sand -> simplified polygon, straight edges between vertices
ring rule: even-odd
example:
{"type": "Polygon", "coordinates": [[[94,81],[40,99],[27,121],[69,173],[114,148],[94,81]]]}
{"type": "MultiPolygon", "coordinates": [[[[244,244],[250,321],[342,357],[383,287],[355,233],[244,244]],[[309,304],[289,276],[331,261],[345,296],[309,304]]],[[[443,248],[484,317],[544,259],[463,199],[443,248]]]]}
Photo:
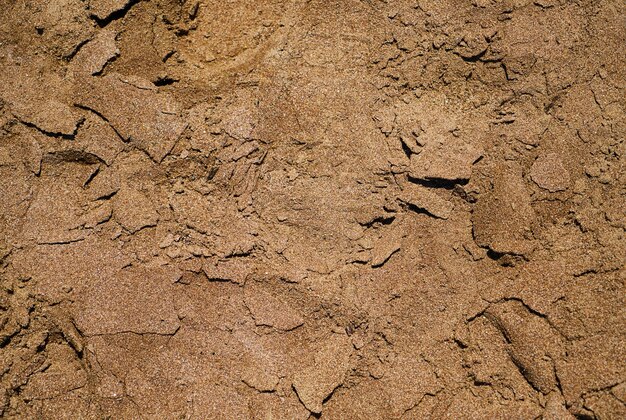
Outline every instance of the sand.
{"type": "Polygon", "coordinates": [[[626,46],[626,5],[623,1],[509,0],[0,0],[0,418],[392,419],[626,419],[626,46]]]}

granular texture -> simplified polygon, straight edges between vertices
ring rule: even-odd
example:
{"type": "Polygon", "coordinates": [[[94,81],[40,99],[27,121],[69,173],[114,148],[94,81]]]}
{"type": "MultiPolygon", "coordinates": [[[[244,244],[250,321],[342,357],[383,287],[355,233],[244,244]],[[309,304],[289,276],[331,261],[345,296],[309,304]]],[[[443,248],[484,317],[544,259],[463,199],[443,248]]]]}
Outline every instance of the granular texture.
{"type": "Polygon", "coordinates": [[[0,0],[0,417],[44,419],[160,418],[167,419],[625,419],[626,411],[626,1],[617,0],[0,0]]]}

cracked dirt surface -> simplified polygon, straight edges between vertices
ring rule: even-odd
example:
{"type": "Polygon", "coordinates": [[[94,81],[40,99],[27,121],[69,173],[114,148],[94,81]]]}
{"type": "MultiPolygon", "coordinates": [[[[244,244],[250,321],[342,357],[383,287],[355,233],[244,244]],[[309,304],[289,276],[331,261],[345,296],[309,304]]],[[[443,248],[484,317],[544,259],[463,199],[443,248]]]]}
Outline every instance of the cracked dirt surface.
{"type": "Polygon", "coordinates": [[[626,2],[615,0],[0,0],[0,418],[150,418],[297,419],[320,418],[626,419],[626,166],[626,2]]]}

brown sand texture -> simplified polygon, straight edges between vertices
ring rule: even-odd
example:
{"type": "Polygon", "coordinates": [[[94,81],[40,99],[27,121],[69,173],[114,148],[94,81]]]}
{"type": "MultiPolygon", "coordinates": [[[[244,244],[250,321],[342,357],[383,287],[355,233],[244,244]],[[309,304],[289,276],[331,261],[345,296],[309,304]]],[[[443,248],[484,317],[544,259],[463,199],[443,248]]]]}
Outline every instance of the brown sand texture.
{"type": "Polygon", "coordinates": [[[10,419],[505,419],[626,419],[626,1],[611,0],[0,0],[0,417],[10,419]]]}

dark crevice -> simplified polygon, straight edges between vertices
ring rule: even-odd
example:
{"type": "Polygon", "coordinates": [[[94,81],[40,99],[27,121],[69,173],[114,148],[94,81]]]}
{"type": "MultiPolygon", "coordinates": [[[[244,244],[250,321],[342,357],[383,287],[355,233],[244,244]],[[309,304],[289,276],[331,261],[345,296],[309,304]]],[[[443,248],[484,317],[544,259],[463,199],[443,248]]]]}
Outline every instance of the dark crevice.
{"type": "Polygon", "coordinates": [[[452,191],[453,195],[458,197],[467,202],[471,204],[475,203],[477,200],[475,196],[467,192],[461,185],[457,184],[453,187],[452,191]]]}
{"type": "Polygon", "coordinates": [[[410,148],[406,145],[404,141],[400,141],[401,145],[403,151],[407,157],[408,158],[410,158],[413,153],[410,148]]]}
{"type": "Polygon", "coordinates": [[[487,49],[486,49],[475,55],[467,57],[459,55],[460,58],[464,61],[470,63],[474,63],[480,61],[482,57],[484,57],[487,52],[487,49]]]}
{"type": "Polygon", "coordinates": [[[83,188],[86,188],[100,172],[100,167],[98,167],[89,177],[85,182],[83,186],[83,188]]]}
{"type": "MultiPolygon", "coordinates": [[[[547,315],[540,312],[534,309],[524,302],[521,298],[515,297],[506,297],[495,301],[487,301],[489,304],[485,309],[467,319],[466,322],[469,323],[482,316],[486,316],[491,321],[497,324],[498,323],[494,316],[488,315],[488,313],[492,306],[500,304],[507,302],[514,301],[519,303],[530,313],[541,318],[548,320],[547,315]]],[[[507,339],[506,334],[502,333],[505,335],[505,339],[507,339]]]]}
{"type": "Polygon", "coordinates": [[[120,134],[113,124],[110,123],[110,122],[106,117],[96,110],[87,106],[76,103],[75,102],[74,106],[80,109],[91,112],[100,118],[108,124],[111,128],[124,143],[128,143],[129,141],[120,134]]]}
{"type": "Polygon", "coordinates": [[[112,22],[120,19],[124,17],[132,7],[142,0],[128,0],[126,4],[121,8],[113,12],[105,18],[100,18],[94,14],[91,14],[90,17],[96,22],[99,27],[103,28],[112,22]]]}
{"type": "Polygon", "coordinates": [[[198,14],[200,7],[200,3],[198,2],[196,2],[189,12],[189,19],[191,20],[195,20],[198,15],[198,14]]]}
{"type": "MultiPolygon", "coordinates": [[[[512,351],[507,351],[509,355],[509,357],[529,386],[539,393],[542,393],[541,389],[534,384],[533,381],[528,378],[529,375],[524,366],[522,362],[517,359],[511,352],[512,351]]],[[[509,343],[510,345],[510,340],[509,343]]]]}
{"type": "Polygon", "coordinates": [[[486,311],[490,308],[491,304],[491,302],[489,302],[489,306],[477,313],[471,316],[466,319],[466,324],[469,324],[475,320],[483,316],[485,316],[486,311]]]}
{"type": "Polygon", "coordinates": [[[177,51],[173,50],[169,52],[162,58],[162,60],[164,63],[168,61],[176,52],[177,51]]]}
{"type": "Polygon", "coordinates": [[[468,345],[459,340],[460,339],[454,338],[454,342],[459,348],[464,349],[468,348],[468,345]]]}
{"type": "Polygon", "coordinates": [[[277,391],[273,390],[269,390],[259,389],[248,383],[244,380],[242,380],[243,385],[244,384],[255,391],[260,394],[273,394],[277,391]]]}
{"type": "Polygon", "coordinates": [[[0,348],[3,348],[10,343],[12,339],[18,332],[17,330],[16,332],[11,334],[0,337],[0,348]]]}
{"type": "Polygon", "coordinates": [[[37,242],[37,245],[48,245],[52,246],[59,245],[66,245],[83,241],[86,238],[79,238],[77,239],[61,240],[55,241],[37,242]]]}
{"type": "Polygon", "coordinates": [[[117,193],[117,191],[115,191],[111,193],[97,198],[98,201],[103,201],[108,200],[115,196],[117,193]]]}
{"type": "Polygon", "coordinates": [[[472,375],[471,377],[473,385],[478,386],[492,386],[492,383],[484,380],[479,379],[472,375]]]}
{"type": "Polygon", "coordinates": [[[454,190],[457,185],[466,185],[469,180],[465,179],[450,180],[446,179],[436,178],[430,178],[426,179],[420,178],[414,178],[409,175],[408,180],[413,183],[421,185],[428,188],[437,188],[441,189],[454,190]]]}
{"type": "Polygon", "coordinates": [[[598,274],[598,270],[594,268],[590,268],[581,272],[575,273],[573,274],[575,278],[583,277],[589,275],[594,274],[598,274]]]}
{"type": "Polygon", "coordinates": [[[442,218],[436,216],[425,209],[410,203],[405,203],[408,210],[409,210],[418,214],[424,214],[430,217],[437,218],[435,219],[440,219],[442,218]]]}
{"type": "MultiPolygon", "coordinates": [[[[500,322],[498,317],[489,312],[493,304],[486,308],[483,314],[493,325],[502,335],[505,340],[507,344],[513,344],[511,339],[508,331],[500,322]]],[[[517,364],[515,360],[513,360],[514,364],[517,364]]],[[[513,359],[514,356],[508,355],[513,359]]],[[[521,369],[518,365],[518,367],[521,371],[521,369]]],[[[499,301],[496,305],[500,303],[499,301]]]]}
{"type": "Polygon", "coordinates": [[[51,163],[55,163],[70,162],[83,164],[87,165],[91,165],[95,164],[104,163],[102,159],[96,155],[91,153],[78,150],[65,150],[63,151],[52,152],[45,155],[43,159],[46,162],[51,163]]]}
{"type": "Polygon", "coordinates": [[[387,216],[379,216],[368,222],[363,223],[359,223],[361,226],[366,227],[371,227],[377,224],[384,225],[388,225],[392,224],[395,219],[395,215],[391,215],[387,216]]]}
{"type": "Polygon", "coordinates": [[[554,360],[552,360],[553,373],[555,378],[557,387],[561,395],[565,395],[563,393],[563,390],[560,378],[557,370],[556,365],[554,362],[554,360]]]}
{"type": "Polygon", "coordinates": [[[542,4],[541,2],[537,1],[536,1],[532,4],[544,10],[549,9],[554,7],[554,5],[550,4],[542,4]]]}
{"type": "Polygon", "coordinates": [[[74,134],[70,134],[60,133],[49,132],[40,128],[34,124],[28,122],[22,121],[21,122],[28,127],[35,129],[46,136],[58,138],[68,140],[73,140],[75,136],[74,134]]]}
{"type": "Polygon", "coordinates": [[[514,257],[518,257],[524,259],[526,259],[524,255],[512,252],[499,252],[492,249],[487,249],[487,256],[492,259],[494,260],[498,260],[502,258],[507,256],[514,257]]]}
{"type": "Polygon", "coordinates": [[[117,60],[118,56],[117,54],[115,55],[114,55],[108,59],[106,61],[102,66],[102,68],[98,71],[94,73],[93,72],[93,76],[99,76],[103,75],[107,67],[108,66],[112,63],[117,60]]]}
{"type": "Polygon", "coordinates": [[[79,120],[77,125],[72,134],[57,132],[50,132],[41,128],[35,124],[31,122],[25,121],[20,119],[19,121],[26,126],[34,129],[45,135],[45,136],[68,140],[74,140],[77,133],[79,129],[82,125],[84,123],[84,119],[79,120]]]}
{"type": "Polygon", "coordinates": [[[507,68],[506,64],[503,61],[501,64],[501,68],[503,69],[505,76],[507,80],[507,81],[511,81],[512,79],[507,68]]]}
{"type": "Polygon", "coordinates": [[[543,314],[544,313],[539,312],[528,305],[521,299],[516,297],[507,297],[509,298],[505,298],[500,301],[496,302],[497,303],[502,303],[512,301],[518,302],[530,313],[541,318],[547,319],[547,315],[543,314]]]}
{"type": "Polygon", "coordinates": [[[504,267],[514,267],[518,264],[529,260],[525,255],[511,253],[504,253],[495,251],[491,249],[487,249],[487,257],[504,267]]]}
{"type": "Polygon", "coordinates": [[[341,385],[338,385],[330,394],[323,399],[322,403],[325,404],[331,399],[335,392],[335,391],[341,387],[341,385]]]}
{"type": "Polygon", "coordinates": [[[490,249],[487,249],[487,257],[491,259],[496,261],[503,257],[505,254],[494,251],[490,249]]]}
{"type": "Polygon", "coordinates": [[[175,35],[179,37],[183,37],[188,35],[190,31],[189,29],[185,28],[177,28],[174,32],[175,35]]]}
{"type": "Polygon", "coordinates": [[[89,38],[82,41],[68,54],[63,57],[64,60],[68,62],[72,60],[78,53],[82,48],[84,46],[92,39],[90,38],[89,38]]]}
{"type": "Polygon", "coordinates": [[[158,78],[153,82],[155,86],[166,86],[174,84],[180,81],[169,76],[163,76],[158,78]]]}
{"type": "Polygon", "coordinates": [[[384,265],[391,259],[391,257],[400,251],[400,249],[398,248],[392,252],[381,262],[377,264],[371,263],[371,266],[374,268],[382,267],[384,265]]]}
{"type": "Polygon", "coordinates": [[[218,277],[212,277],[206,276],[208,282],[213,283],[230,283],[239,285],[238,284],[238,283],[230,279],[218,277]]]}

